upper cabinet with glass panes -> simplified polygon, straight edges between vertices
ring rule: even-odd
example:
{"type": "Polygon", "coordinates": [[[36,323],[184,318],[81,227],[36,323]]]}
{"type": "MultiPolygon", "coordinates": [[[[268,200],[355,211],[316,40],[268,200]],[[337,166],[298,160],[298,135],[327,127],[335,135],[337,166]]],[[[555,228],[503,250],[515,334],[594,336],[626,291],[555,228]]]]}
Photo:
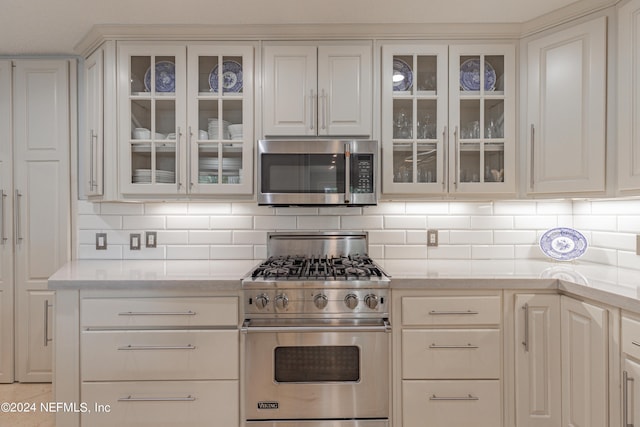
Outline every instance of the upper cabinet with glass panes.
{"type": "Polygon", "coordinates": [[[456,46],[417,44],[412,45],[386,44],[383,48],[382,120],[383,170],[383,194],[515,193],[515,58],[513,45],[483,46],[456,46]]]}
{"type": "Polygon", "coordinates": [[[148,195],[250,194],[252,190],[253,117],[253,45],[199,44],[182,45],[167,43],[160,45],[148,43],[124,43],[118,46],[119,64],[120,164],[120,192],[124,195],[148,195]]]}

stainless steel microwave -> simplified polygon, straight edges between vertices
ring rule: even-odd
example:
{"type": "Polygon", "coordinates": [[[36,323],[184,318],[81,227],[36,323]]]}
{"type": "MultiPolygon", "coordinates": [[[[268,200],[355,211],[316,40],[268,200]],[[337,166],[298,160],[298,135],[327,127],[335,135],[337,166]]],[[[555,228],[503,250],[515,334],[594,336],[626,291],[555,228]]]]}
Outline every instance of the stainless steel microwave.
{"type": "Polygon", "coordinates": [[[352,206],[377,205],[377,190],[376,186],[378,146],[377,141],[367,140],[258,140],[258,204],[276,206],[304,206],[333,205],[352,206]]]}

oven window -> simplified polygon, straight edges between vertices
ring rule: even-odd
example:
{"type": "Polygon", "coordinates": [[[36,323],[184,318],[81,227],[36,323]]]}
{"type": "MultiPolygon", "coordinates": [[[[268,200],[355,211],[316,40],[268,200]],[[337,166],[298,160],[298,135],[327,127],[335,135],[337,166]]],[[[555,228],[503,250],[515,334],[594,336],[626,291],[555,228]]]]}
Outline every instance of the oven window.
{"type": "Polygon", "coordinates": [[[322,382],[357,382],[360,378],[360,351],[358,346],[294,346],[290,347],[276,347],[275,352],[275,382],[309,382],[313,383],[322,382]]]}
{"type": "Polygon", "coordinates": [[[332,154],[262,154],[261,159],[262,163],[261,180],[263,193],[292,193],[296,194],[313,193],[345,193],[345,168],[344,155],[332,154]]]}

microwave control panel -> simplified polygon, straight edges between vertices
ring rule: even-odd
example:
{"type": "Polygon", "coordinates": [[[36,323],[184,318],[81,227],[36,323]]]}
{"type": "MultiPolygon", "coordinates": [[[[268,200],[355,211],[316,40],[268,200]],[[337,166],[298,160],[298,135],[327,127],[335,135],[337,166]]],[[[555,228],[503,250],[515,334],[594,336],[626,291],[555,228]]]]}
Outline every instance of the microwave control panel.
{"type": "Polygon", "coordinates": [[[374,192],[374,166],[373,164],[374,158],[373,154],[356,154],[352,153],[351,156],[352,161],[351,174],[351,193],[359,193],[368,194],[374,192]]]}

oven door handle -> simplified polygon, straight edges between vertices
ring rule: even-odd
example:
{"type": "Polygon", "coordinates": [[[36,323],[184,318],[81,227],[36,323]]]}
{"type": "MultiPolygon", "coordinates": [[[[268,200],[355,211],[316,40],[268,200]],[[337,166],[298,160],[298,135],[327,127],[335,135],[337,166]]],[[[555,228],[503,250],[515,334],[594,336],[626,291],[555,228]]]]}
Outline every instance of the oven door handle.
{"type": "Polygon", "coordinates": [[[242,325],[241,332],[246,333],[275,333],[298,332],[391,332],[391,325],[388,319],[384,319],[381,325],[366,326],[362,325],[329,325],[307,326],[278,326],[274,325],[270,326],[251,326],[251,320],[245,320],[242,325]]]}

